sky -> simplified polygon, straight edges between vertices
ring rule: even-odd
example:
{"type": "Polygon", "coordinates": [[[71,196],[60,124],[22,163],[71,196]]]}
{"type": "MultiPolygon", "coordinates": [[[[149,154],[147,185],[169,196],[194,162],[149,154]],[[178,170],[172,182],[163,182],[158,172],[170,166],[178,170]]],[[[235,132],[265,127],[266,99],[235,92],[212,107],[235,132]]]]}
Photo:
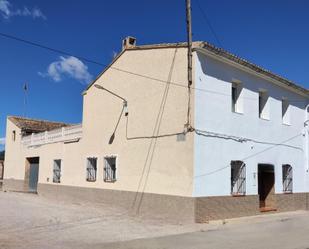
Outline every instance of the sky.
{"type": "MultiPolygon", "coordinates": [[[[186,41],[185,0],[158,0],[154,1],[144,0],[87,0],[48,0],[0,0],[0,32],[11,35],[57,49],[66,51],[75,56],[85,57],[103,64],[109,64],[116,53],[120,52],[122,39],[129,35],[136,37],[138,44],[145,44],[186,41]]],[[[232,0],[192,0],[192,17],[193,39],[207,41],[225,49],[237,55],[289,79],[305,87],[309,88],[309,62],[309,27],[309,1],[305,0],[232,0]]],[[[0,150],[4,148],[6,117],[12,115],[74,123],[82,122],[82,92],[91,81],[103,70],[103,66],[82,61],[73,56],[59,54],[32,46],[0,36],[0,150]],[[26,82],[28,86],[27,105],[24,109],[24,95],[23,86],[26,82]]]]}

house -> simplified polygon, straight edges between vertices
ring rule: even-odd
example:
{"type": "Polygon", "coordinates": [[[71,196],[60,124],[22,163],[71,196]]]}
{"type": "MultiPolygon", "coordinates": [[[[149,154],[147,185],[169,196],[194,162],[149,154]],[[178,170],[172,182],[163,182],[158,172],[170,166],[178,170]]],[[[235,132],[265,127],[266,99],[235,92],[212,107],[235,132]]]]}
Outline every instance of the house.
{"type": "Polygon", "coordinates": [[[308,209],[309,176],[308,145],[308,90],[286,79],[206,42],[193,42],[193,85],[188,89],[187,72],[187,43],[175,43],[137,46],[135,38],[129,37],[123,41],[123,50],[83,93],[83,111],[82,124],[68,124],[34,120],[11,116],[7,120],[6,143],[6,169],[4,175],[4,189],[31,191],[47,197],[68,200],[82,200],[95,203],[108,203],[120,206],[139,215],[189,221],[203,222],[213,219],[220,219],[259,214],[266,211],[281,211],[308,209]]]}

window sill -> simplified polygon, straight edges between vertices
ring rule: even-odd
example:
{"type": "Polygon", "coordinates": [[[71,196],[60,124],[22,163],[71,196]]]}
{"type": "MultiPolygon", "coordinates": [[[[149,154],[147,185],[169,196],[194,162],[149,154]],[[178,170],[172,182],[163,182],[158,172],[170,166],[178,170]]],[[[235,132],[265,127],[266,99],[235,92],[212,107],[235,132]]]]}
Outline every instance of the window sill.
{"type": "Polygon", "coordinates": [[[96,180],[90,180],[86,179],[87,182],[96,182],[96,180]]]}
{"type": "Polygon", "coordinates": [[[104,180],[104,182],[109,183],[114,183],[118,180],[104,180]]]}
{"type": "Polygon", "coordinates": [[[285,194],[290,195],[288,194],[293,194],[293,192],[283,192],[283,194],[285,194]]]}
{"type": "Polygon", "coordinates": [[[289,123],[282,123],[282,125],[287,126],[291,126],[291,124],[289,123]]]}
{"type": "Polygon", "coordinates": [[[247,195],[245,194],[232,194],[232,197],[245,197],[247,195]]]}
{"type": "Polygon", "coordinates": [[[231,112],[238,115],[244,115],[244,112],[234,111],[231,112]]]}
{"type": "Polygon", "coordinates": [[[270,118],[260,117],[258,118],[261,120],[266,121],[270,121],[270,118]]]}

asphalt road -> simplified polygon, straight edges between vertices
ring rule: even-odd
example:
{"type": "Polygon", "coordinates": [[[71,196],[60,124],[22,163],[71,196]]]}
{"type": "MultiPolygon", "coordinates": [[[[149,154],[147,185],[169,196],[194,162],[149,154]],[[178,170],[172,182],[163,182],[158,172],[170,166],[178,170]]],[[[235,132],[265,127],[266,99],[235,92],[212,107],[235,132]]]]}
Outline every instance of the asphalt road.
{"type": "Polygon", "coordinates": [[[239,222],[235,221],[230,224],[218,226],[217,228],[204,231],[154,238],[137,240],[121,243],[113,243],[100,247],[99,245],[94,248],[126,249],[204,249],[208,248],[213,249],[221,248],[228,249],[277,249],[309,249],[309,213],[303,212],[292,213],[259,218],[255,218],[239,222]]]}

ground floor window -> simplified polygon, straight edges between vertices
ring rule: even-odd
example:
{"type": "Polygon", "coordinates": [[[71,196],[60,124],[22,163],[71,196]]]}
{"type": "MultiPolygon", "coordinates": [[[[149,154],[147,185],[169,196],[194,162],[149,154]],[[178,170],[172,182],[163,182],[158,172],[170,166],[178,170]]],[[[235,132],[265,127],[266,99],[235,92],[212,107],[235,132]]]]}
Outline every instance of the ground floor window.
{"type": "Polygon", "coordinates": [[[111,156],[109,157],[105,157],[104,160],[104,181],[107,182],[112,182],[116,181],[116,161],[117,161],[115,156],[111,156]]]}
{"type": "Polygon", "coordinates": [[[54,159],[53,168],[53,182],[56,183],[60,183],[61,175],[61,160],[59,159],[55,160],[54,159]]]}
{"type": "Polygon", "coordinates": [[[246,193],[246,166],[244,162],[242,161],[237,161],[231,161],[231,194],[234,195],[245,195],[246,193]]]}
{"type": "Polygon", "coordinates": [[[97,169],[97,158],[95,157],[90,157],[88,158],[87,159],[87,169],[86,180],[92,182],[96,181],[97,169]]]}
{"type": "Polygon", "coordinates": [[[283,192],[286,193],[292,193],[293,189],[293,173],[291,165],[287,164],[283,164],[285,165],[282,165],[282,172],[283,188],[283,192]]]}

